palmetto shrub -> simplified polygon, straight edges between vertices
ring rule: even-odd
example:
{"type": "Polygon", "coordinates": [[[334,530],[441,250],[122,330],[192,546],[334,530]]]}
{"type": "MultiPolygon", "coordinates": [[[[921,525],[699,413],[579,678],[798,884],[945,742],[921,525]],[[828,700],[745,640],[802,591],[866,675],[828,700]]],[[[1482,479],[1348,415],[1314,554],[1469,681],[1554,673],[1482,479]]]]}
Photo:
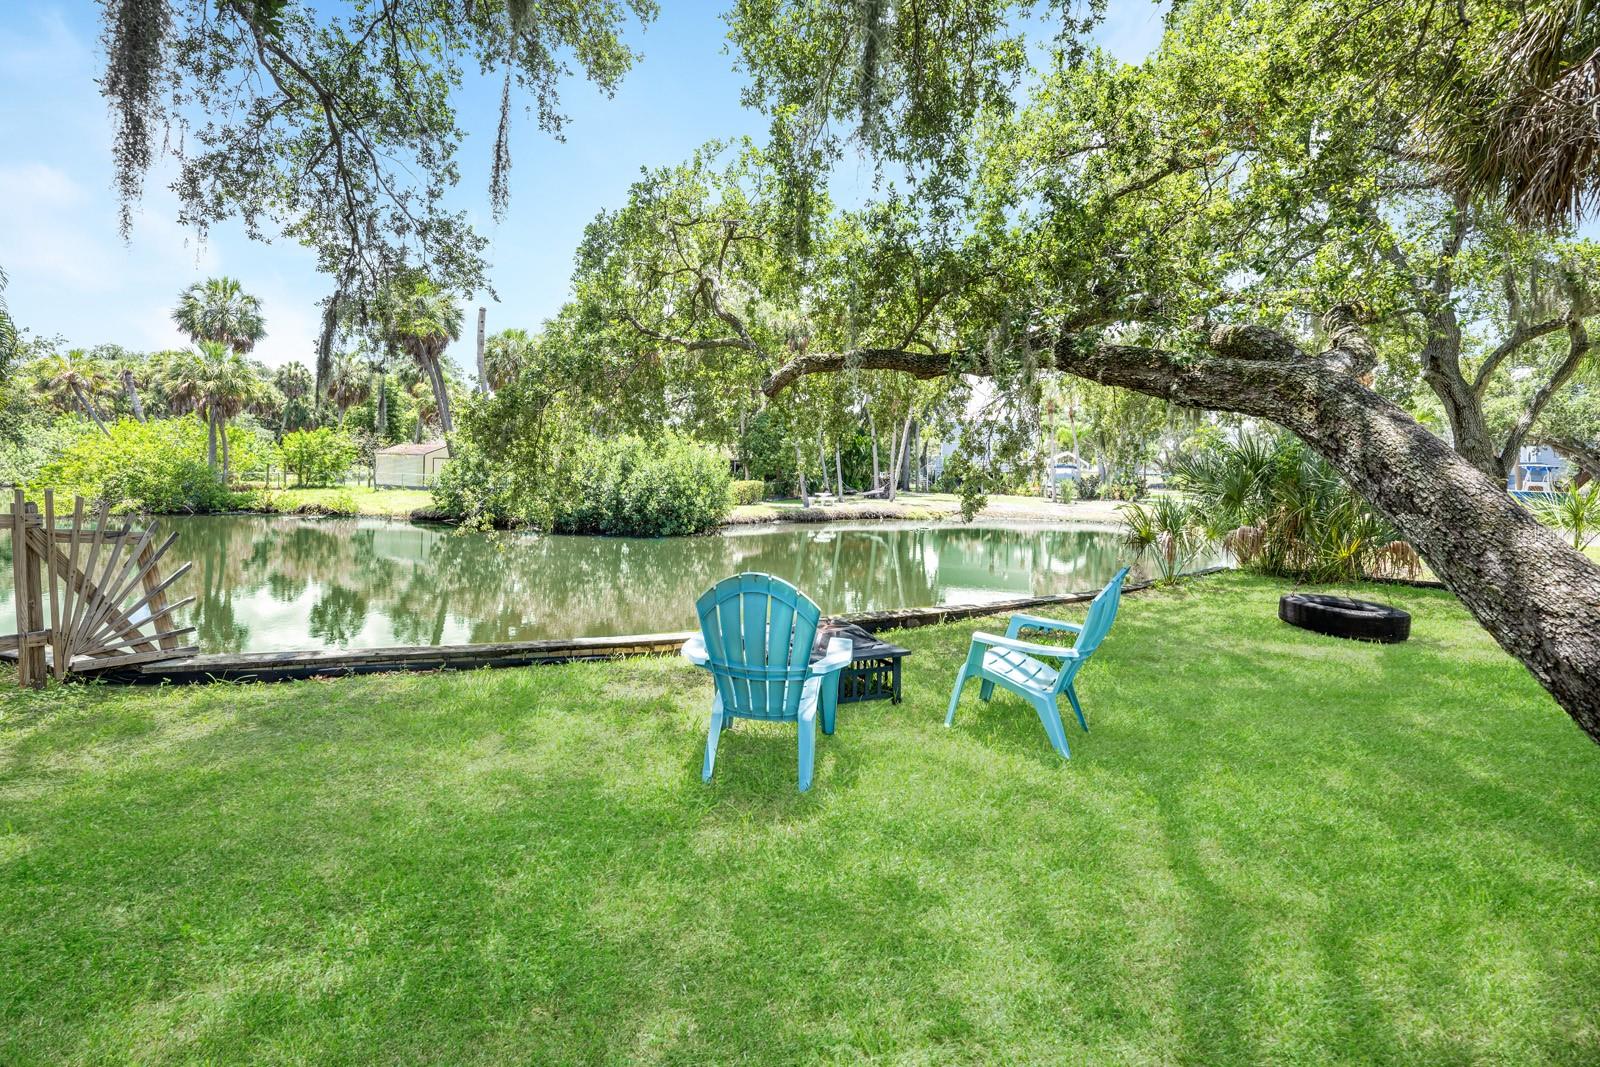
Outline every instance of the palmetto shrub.
{"type": "Polygon", "coordinates": [[[1173,584],[1214,539],[1206,529],[1198,509],[1193,504],[1171,496],[1162,496],[1145,503],[1125,505],[1121,510],[1125,543],[1138,554],[1154,561],[1161,584],[1173,584]]]}
{"type": "Polygon", "coordinates": [[[1585,490],[1574,486],[1551,500],[1538,502],[1533,507],[1534,513],[1542,522],[1563,532],[1570,540],[1573,548],[1582,549],[1600,537],[1600,484],[1591,484],[1585,490]]]}
{"type": "Polygon", "coordinates": [[[1174,483],[1188,494],[1207,533],[1221,541],[1242,565],[1267,574],[1312,581],[1339,581],[1368,577],[1415,578],[1422,562],[1412,547],[1397,537],[1395,529],[1346,485],[1335,470],[1298,440],[1286,435],[1257,434],[1190,452],[1172,462],[1174,483]]]}

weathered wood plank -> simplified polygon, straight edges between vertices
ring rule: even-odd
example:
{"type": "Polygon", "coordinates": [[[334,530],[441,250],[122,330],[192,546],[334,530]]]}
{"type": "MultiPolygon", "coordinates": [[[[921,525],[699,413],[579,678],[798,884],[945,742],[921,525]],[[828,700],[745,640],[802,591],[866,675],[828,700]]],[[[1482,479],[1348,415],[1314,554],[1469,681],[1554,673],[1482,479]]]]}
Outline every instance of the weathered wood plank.
{"type": "Polygon", "coordinates": [[[156,661],[172,658],[174,654],[181,655],[198,651],[198,646],[187,646],[170,650],[162,649],[111,656],[97,657],[79,657],[73,661],[71,668],[74,673],[90,673],[120,670],[156,661]]]}

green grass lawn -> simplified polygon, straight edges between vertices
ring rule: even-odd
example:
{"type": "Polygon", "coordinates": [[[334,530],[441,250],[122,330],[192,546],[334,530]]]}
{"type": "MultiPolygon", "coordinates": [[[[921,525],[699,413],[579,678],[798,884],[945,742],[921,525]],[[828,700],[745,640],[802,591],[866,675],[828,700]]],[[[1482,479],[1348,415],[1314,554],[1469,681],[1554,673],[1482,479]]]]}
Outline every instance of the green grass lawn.
{"type": "Polygon", "coordinates": [[[332,488],[295,488],[271,491],[270,496],[277,510],[290,512],[303,505],[323,502],[335,497],[347,497],[353,500],[362,515],[408,518],[414,510],[430,509],[434,506],[431,491],[424,489],[376,489],[344,486],[332,488]]]}
{"type": "Polygon", "coordinates": [[[1600,1063],[1600,752],[1444,592],[1376,589],[1415,614],[1413,640],[1390,648],[1323,639],[1276,621],[1277,584],[1233,574],[1127,599],[1111,636],[1079,684],[1094,732],[1069,731],[1073,760],[1055,758],[1033,713],[1004,694],[985,707],[969,685],[953,730],[941,726],[948,687],[975,623],[907,631],[907,702],[842,707],[836,736],[820,739],[814,790],[795,792],[795,730],[741,723],[722,741],[715,783],[698,781],[710,683],[676,659],[243,687],[124,690],[84,686],[0,700],[0,1063],[1083,1063],[1600,1063]]]}

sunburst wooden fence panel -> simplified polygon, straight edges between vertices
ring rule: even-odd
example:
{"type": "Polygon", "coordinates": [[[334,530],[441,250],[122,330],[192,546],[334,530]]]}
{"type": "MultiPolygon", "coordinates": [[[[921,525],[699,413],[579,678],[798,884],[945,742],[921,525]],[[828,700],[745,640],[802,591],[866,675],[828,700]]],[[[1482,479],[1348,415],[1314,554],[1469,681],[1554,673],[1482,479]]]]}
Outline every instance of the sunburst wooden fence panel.
{"type": "Polygon", "coordinates": [[[11,529],[17,634],[0,636],[0,652],[16,651],[19,685],[40,686],[51,672],[60,680],[69,672],[88,673],[195,653],[198,646],[178,644],[178,639],[194,633],[195,627],[176,627],[173,613],[193,602],[193,597],[169,603],[167,592],[192,566],[186,562],[163,577],[160,564],[177,537],[173,534],[158,544],[154,522],[141,531],[128,526],[113,527],[104,504],[89,517],[83,497],[75,497],[70,516],[57,513],[53,492],[45,491],[43,514],[17,490],[7,513],[0,513],[0,526],[11,529]]]}

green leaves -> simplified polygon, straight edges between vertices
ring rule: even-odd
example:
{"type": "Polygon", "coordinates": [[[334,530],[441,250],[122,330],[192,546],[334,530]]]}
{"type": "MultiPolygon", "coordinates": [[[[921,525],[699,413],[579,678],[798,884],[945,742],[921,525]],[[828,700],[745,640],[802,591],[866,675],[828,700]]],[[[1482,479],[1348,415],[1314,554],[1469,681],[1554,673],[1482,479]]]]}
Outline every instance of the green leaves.
{"type": "MultiPolygon", "coordinates": [[[[604,91],[611,92],[636,57],[621,37],[629,23],[651,21],[657,10],[652,0],[586,0],[547,6],[491,0],[398,0],[319,8],[297,0],[106,0],[104,20],[108,70],[102,84],[116,119],[114,154],[124,233],[159,143],[178,158],[180,220],[199,228],[238,218],[253,237],[287,236],[317,251],[320,267],[346,288],[373,289],[405,266],[423,263],[451,288],[472,289],[485,284],[484,239],[474,232],[467,214],[445,209],[443,196],[459,179],[456,155],[462,140],[451,96],[468,69],[503,69],[502,132],[509,126],[514,87],[529,96],[541,129],[561,134],[560,88],[574,65],[604,91]]],[[[503,136],[492,158],[496,209],[503,209],[509,156],[503,136]]]]}

